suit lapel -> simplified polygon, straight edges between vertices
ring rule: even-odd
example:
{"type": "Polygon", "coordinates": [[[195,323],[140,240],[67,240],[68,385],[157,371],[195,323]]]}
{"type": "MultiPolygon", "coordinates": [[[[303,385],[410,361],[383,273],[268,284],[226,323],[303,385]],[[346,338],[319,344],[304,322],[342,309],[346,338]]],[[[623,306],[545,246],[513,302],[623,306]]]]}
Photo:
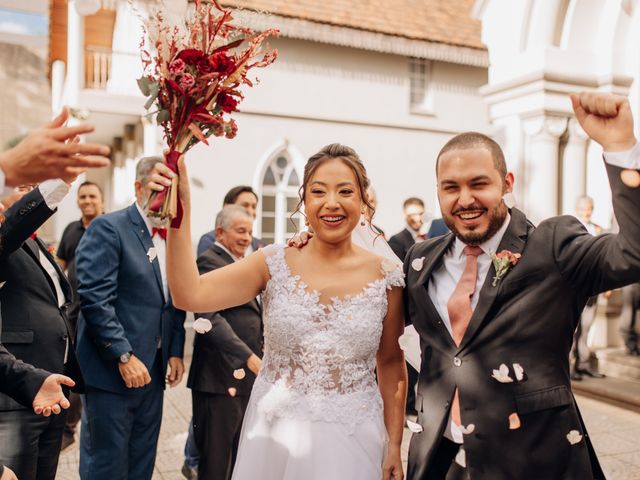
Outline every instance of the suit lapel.
{"type": "Polygon", "coordinates": [[[437,243],[425,258],[422,269],[416,283],[422,287],[417,299],[426,313],[425,319],[434,323],[434,329],[441,330],[435,325],[438,323],[444,333],[443,337],[447,343],[448,347],[455,347],[455,343],[446,329],[438,311],[432,301],[428,292],[428,286],[431,275],[436,268],[441,264],[443,256],[449,248],[456,237],[451,233],[440,238],[441,240],[437,243]]]}
{"type": "MultiPolygon", "coordinates": [[[[215,244],[211,247],[214,252],[220,256],[227,265],[234,263],[233,258],[223,249],[215,244]]],[[[248,303],[260,314],[261,310],[258,302],[255,298],[248,303]]]]}
{"type": "Polygon", "coordinates": [[[54,258],[49,251],[46,246],[39,237],[36,237],[35,242],[39,244],[40,249],[45,256],[53,266],[57,273],[59,278],[61,288],[67,302],[71,302],[72,298],[72,292],[66,274],[63,272],[58,263],[54,258]]]}
{"type": "MultiPolygon", "coordinates": [[[[487,314],[492,306],[500,290],[502,282],[498,283],[495,287],[492,285],[495,274],[495,268],[492,262],[480,292],[479,299],[459,348],[460,351],[465,348],[487,318],[487,314]]],[[[510,223],[498,247],[498,252],[504,250],[508,250],[514,253],[522,253],[526,245],[526,240],[528,232],[527,221],[525,215],[517,209],[512,209],[510,223]]]]}
{"type": "MultiPolygon", "coordinates": [[[[149,260],[148,253],[150,249],[155,248],[147,227],[137,208],[135,203],[128,208],[129,217],[134,225],[134,231],[139,240],[144,251],[145,261],[149,260]]],[[[150,262],[156,278],[157,284],[164,299],[164,292],[161,273],[158,259],[157,257],[151,262],[150,262]]]]}
{"type": "Polygon", "coordinates": [[[26,253],[31,256],[44,276],[46,280],[50,287],[52,298],[56,305],[58,304],[57,294],[52,280],[40,261],[39,248],[37,243],[31,239],[27,239],[23,244],[23,248],[26,253]]]}

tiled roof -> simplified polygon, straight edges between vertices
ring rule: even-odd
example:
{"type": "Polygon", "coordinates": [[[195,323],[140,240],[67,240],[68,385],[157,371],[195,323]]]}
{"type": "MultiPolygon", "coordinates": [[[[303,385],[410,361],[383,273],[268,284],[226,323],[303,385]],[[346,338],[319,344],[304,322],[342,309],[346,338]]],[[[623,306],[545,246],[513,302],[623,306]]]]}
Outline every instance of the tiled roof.
{"type": "Polygon", "coordinates": [[[221,0],[223,5],[299,19],[338,26],[347,27],[413,39],[481,49],[485,49],[480,39],[481,27],[479,21],[471,18],[470,12],[475,0],[221,0]]]}

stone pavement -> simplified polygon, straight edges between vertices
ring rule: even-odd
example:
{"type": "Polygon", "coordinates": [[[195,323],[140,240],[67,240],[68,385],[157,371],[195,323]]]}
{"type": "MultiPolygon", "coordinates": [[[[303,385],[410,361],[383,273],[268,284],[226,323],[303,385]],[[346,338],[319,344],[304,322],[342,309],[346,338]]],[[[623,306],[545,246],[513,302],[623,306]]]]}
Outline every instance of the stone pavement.
{"type": "MultiPolygon", "coordinates": [[[[640,414],[584,397],[577,397],[586,424],[608,480],[640,480],[640,414]]],[[[183,460],[183,452],[187,427],[191,414],[191,403],[190,392],[183,381],[181,385],[166,392],[165,396],[164,413],[154,476],[152,480],[183,480],[180,470],[183,460]]],[[[78,480],[78,467],[79,453],[77,442],[61,455],[57,480],[78,480]]],[[[403,454],[406,461],[409,432],[405,428],[405,440],[403,444],[403,454]]]]}

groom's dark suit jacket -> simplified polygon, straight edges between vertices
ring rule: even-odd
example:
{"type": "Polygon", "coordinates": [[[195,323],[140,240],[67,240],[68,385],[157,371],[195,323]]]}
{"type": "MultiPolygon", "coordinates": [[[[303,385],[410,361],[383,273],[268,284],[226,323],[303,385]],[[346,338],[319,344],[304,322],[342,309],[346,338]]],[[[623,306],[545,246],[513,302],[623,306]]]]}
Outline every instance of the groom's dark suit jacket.
{"type": "MultiPolygon", "coordinates": [[[[243,366],[253,352],[262,358],[263,339],[262,312],[260,304],[255,299],[245,304],[218,312],[196,314],[196,317],[204,317],[211,320],[213,328],[205,334],[196,334],[192,360],[187,386],[194,390],[207,393],[228,395],[228,390],[231,386],[236,389],[238,395],[249,395],[256,376],[245,367],[246,375],[243,379],[234,379],[233,374],[234,370],[243,366]]],[[[217,245],[213,244],[197,260],[200,275],[233,263],[231,256],[217,245]]]]}
{"type": "Polygon", "coordinates": [[[407,289],[405,295],[407,317],[420,335],[422,359],[416,407],[423,431],[413,435],[409,453],[408,480],[425,479],[446,425],[455,388],[459,388],[462,424],[476,426],[472,433],[464,436],[467,467],[472,480],[570,480],[604,479],[571,391],[568,358],[574,332],[585,304],[591,296],[636,281],[640,278],[640,189],[627,188],[620,180],[620,168],[607,165],[613,196],[614,211],[621,227],[618,235],[591,236],[577,219],[568,215],[543,221],[536,229],[517,209],[511,210],[511,221],[498,249],[522,254],[521,260],[493,287],[495,268],[491,267],[481,290],[479,300],[460,346],[456,347],[429,296],[428,287],[430,276],[442,263],[443,255],[454,242],[453,233],[417,244],[408,254],[405,263],[407,289]],[[508,366],[511,383],[502,383],[491,376],[503,364],[508,366]],[[515,413],[519,416],[521,428],[509,429],[509,416],[515,413]],[[524,370],[523,380],[517,380],[513,364],[519,364],[524,370]],[[577,434],[571,443],[566,435],[575,430],[577,434]]]}

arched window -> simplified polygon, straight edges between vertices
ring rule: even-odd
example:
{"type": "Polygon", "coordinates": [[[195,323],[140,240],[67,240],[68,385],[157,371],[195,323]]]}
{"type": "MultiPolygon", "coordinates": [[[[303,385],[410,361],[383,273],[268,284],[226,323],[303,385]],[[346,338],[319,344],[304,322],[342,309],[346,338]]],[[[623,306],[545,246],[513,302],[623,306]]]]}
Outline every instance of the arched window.
{"type": "Polygon", "coordinates": [[[303,217],[300,213],[292,217],[296,209],[299,199],[299,190],[301,182],[301,177],[295,167],[291,156],[286,149],[275,154],[268,163],[262,177],[260,193],[259,210],[258,236],[266,243],[283,243],[303,226],[303,217]]]}

